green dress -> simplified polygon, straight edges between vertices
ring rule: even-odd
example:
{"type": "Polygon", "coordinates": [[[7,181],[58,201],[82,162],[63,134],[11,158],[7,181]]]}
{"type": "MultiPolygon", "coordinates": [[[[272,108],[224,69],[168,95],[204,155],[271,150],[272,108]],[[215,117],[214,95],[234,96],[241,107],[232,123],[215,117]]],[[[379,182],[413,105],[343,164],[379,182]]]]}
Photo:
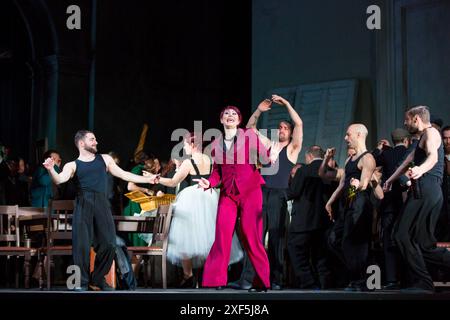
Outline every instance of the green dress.
{"type": "MultiPolygon", "coordinates": [[[[140,213],[141,212],[141,208],[139,204],[130,200],[129,200],[128,204],[124,209],[123,215],[126,216],[132,216],[136,213],[140,213]]],[[[130,233],[129,235],[129,239],[133,246],[146,246],[148,245],[145,241],[140,238],[138,233],[130,233]]],[[[137,175],[142,175],[142,170],[143,172],[144,165],[137,165],[130,171],[133,173],[137,175]]],[[[136,184],[140,187],[147,188],[151,188],[151,184],[136,184]]]]}

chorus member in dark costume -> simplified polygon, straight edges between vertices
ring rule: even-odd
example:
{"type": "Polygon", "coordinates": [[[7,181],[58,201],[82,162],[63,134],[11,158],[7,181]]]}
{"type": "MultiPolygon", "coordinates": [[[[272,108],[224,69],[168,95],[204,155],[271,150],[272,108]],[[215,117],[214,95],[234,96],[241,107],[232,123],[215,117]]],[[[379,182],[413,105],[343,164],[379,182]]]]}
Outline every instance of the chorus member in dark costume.
{"type": "Polygon", "coordinates": [[[330,285],[330,273],[327,263],[326,235],[325,233],[330,223],[325,207],[326,202],[327,186],[318,175],[318,170],[323,158],[324,154],[323,150],[318,146],[311,146],[305,154],[306,165],[298,169],[287,192],[288,199],[294,200],[288,239],[288,251],[293,268],[297,283],[296,286],[305,289],[313,289],[318,288],[327,289],[330,285]],[[319,277],[319,283],[316,281],[313,269],[317,270],[319,277]]]}
{"type": "Polygon", "coordinates": [[[447,126],[442,129],[442,137],[444,146],[445,158],[445,165],[443,178],[443,198],[444,200],[442,208],[442,212],[439,220],[438,227],[436,231],[436,236],[439,241],[443,241],[447,242],[450,241],[450,126],[447,126]]]}
{"type": "Polygon", "coordinates": [[[437,248],[434,233],[437,221],[440,214],[443,200],[441,188],[444,166],[444,153],[442,140],[439,131],[431,126],[429,109],[425,106],[416,106],[409,109],[405,114],[405,125],[409,132],[413,134],[419,132],[421,136],[416,148],[405,160],[402,164],[386,182],[384,187],[385,191],[390,190],[394,181],[402,174],[407,172],[412,184],[407,200],[395,228],[395,239],[408,268],[408,276],[410,283],[409,291],[430,292],[434,291],[433,281],[427,269],[426,263],[450,267],[450,253],[444,248],[437,248]]]}
{"type": "Polygon", "coordinates": [[[343,214],[343,221],[344,225],[342,243],[342,250],[345,263],[349,271],[350,283],[346,290],[365,290],[366,267],[368,262],[369,247],[371,239],[372,213],[372,206],[370,200],[369,188],[371,179],[375,169],[375,161],[372,155],[367,151],[366,144],[366,138],[368,134],[367,128],[362,124],[353,124],[348,127],[345,137],[348,146],[352,147],[356,150],[356,154],[346,160],[345,171],[339,185],[327,203],[326,208],[330,216],[333,216],[332,204],[342,195],[345,202],[345,208],[343,214]],[[357,184],[354,183],[354,179],[358,180],[357,184]]]}
{"type": "MultiPolygon", "coordinates": [[[[173,188],[183,181],[187,181],[187,186],[179,191],[174,205],[174,213],[169,234],[169,240],[167,257],[174,265],[182,265],[184,276],[180,286],[182,288],[195,288],[197,281],[193,274],[193,269],[202,267],[214,241],[219,192],[216,188],[205,191],[198,187],[193,179],[209,178],[213,165],[211,158],[202,152],[202,140],[193,133],[184,136],[184,151],[190,158],[183,161],[178,170],[172,178],[159,177],[158,182],[162,185],[173,188]]],[[[242,259],[243,253],[235,233],[233,239],[229,264],[237,262],[242,259]]]]}
{"type": "MultiPolygon", "coordinates": [[[[379,212],[381,217],[382,237],[384,260],[384,265],[385,285],[383,289],[388,290],[395,289],[399,289],[399,271],[400,254],[393,238],[393,232],[394,224],[403,206],[402,188],[397,180],[393,185],[392,190],[386,194],[380,205],[379,212]]],[[[391,134],[392,141],[395,147],[391,148],[383,148],[382,140],[376,149],[371,153],[374,155],[377,165],[382,167],[383,176],[382,185],[395,171],[406,155],[407,149],[409,145],[409,132],[402,128],[397,128],[391,134]]]]}
{"type": "MultiPolygon", "coordinates": [[[[264,162],[268,161],[268,151],[260,141],[254,131],[250,129],[245,130],[238,128],[242,118],[239,109],[233,106],[228,106],[221,112],[220,120],[224,127],[224,134],[212,143],[212,154],[214,163],[212,175],[208,178],[196,179],[201,187],[205,189],[218,186],[222,182],[219,200],[216,227],[215,241],[205,263],[202,283],[204,287],[216,287],[220,289],[227,285],[227,272],[233,235],[238,214],[240,215],[240,225],[242,233],[242,242],[245,249],[255,270],[255,274],[252,291],[266,291],[270,286],[270,276],[269,263],[265,249],[262,242],[262,195],[261,186],[265,183],[256,167],[256,154],[263,158],[264,162]]],[[[279,148],[274,153],[280,152],[279,148]]]]}
{"type": "Polygon", "coordinates": [[[75,290],[87,290],[88,286],[94,290],[112,290],[106,283],[104,277],[109,271],[115,255],[115,244],[116,240],[115,227],[107,195],[107,172],[123,180],[138,183],[152,183],[156,178],[155,176],[143,177],[122,170],[108,154],[97,154],[97,147],[98,143],[94,134],[86,130],[81,130],[76,133],[74,140],[79,152],[79,157],[74,161],[67,163],[59,175],[54,168],[55,164],[53,158],[47,158],[44,163],[44,167],[48,170],[55,184],[61,184],[72,178],[77,179],[78,191],[72,225],[72,240],[74,264],[80,267],[81,273],[81,287],[75,290]],[[90,248],[92,244],[96,253],[95,266],[90,285],[89,279],[90,248]]]}
{"type": "MultiPolygon", "coordinates": [[[[262,239],[268,232],[268,255],[270,264],[271,276],[271,286],[273,290],[281,290],[283,283],[284,255],[286,239],[287,205],[286,192],[288,185],[291,170],[296,163],[299,154],[301,150],[303,138],[303,123],[299,115],[287,100],[277,95],[272,95],[271,99],[267,99],[261,102],[250,118],[246,126],[248,128],[256,129],[258,120],[261,114],[271,109],[272,103],[285,107],[292,121],[286,120],[279,122],[278,127],[278,138],[280,146],[282,149],[276,162],[270,166],[277,172],[270,172],[266,175],[263,175],[265,182],[263,189],[263,234],[262,239]]],[[[234,288],[238,289],[240,288],[244,289],[250,285],[254,275],[254,271],[247,255],[245,257],[243,270],[239,280],[235,283],[229,284],[234,288]]],[[[268,138],[256,131],[266,148],[270,148],[271,142],[268,138]]]]}

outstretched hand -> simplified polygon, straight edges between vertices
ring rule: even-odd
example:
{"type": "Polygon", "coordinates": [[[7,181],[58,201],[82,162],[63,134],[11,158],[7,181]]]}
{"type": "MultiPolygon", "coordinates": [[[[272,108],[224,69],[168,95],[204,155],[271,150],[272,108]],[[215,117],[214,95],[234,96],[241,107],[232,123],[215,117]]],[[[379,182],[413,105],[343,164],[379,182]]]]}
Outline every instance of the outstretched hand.
{"type": "Polygon", "coordinates": [[[148,177],[149,179],[149,183],[152,184],[158,184],[159,182],[160,176],[158,173],[157,175],[149,173],[150,172],[144,171],[142,172],[144,177],[148,177]]]}
{"type": "Polygon", "coordinates": [[[210,183],[209,180],[205,179],[206,178],[203,178],[199,179],[191,179],[199,184],[198,185],[198,186],[204,189],[208,189],[210,187],[210,183]]]}
{"type": "Polygon", "coordinates": [[[44,161],[43,165],[47,170],[51,170],[54,166],[55,164],[54,160],[50,157],[48,158],[44,161]]]}

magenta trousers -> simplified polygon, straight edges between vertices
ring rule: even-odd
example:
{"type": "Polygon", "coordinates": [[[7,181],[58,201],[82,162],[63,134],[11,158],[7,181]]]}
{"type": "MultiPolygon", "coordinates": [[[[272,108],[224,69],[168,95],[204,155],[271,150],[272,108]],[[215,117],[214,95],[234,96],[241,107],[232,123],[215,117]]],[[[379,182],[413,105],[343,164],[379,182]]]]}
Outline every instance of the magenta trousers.
{"type": "Polygon", "coordinates": [[[215,241],[210,251],[204,266],[203,279],[202,286],[207,287],[227,286],[227,273],[233,235],[238,212],[240,212],[240,219],[241,233],[243,237],[241,240],[244,247],[255,270],[255,277],[253,281],[253,286],[270,288],[270,271],[268,258],[262,240],[262,191],[258,184],[258,188],[244,195],[226,195],[221,193],[219,200],[217,217],[216,222],[215,241]]]}

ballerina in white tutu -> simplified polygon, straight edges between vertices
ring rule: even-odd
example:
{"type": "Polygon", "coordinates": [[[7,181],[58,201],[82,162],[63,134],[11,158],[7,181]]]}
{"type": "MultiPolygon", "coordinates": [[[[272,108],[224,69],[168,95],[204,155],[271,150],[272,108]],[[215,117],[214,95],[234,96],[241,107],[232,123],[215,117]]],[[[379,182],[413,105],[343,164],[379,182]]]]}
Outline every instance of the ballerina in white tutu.
{"type": "MultiPolygon", "coordinates": [[[[183,161],[173,178],[161,178],[156,182],[169,187],[176,187],[181,181],[186,180],[189,186],[184,188],[178,194],[174,206],[174,213],[169,233],[167,258],[174,264],[183,266],[184,279],[179,287],[186,288],[196,288],[196,280],[191,269],[201,267],[209,253],[215,238],[216,219],[219,194],[219,190],[213,189],[205,191],[197,186],[193,179],[208,178],[212,169],[212,159],[201,152],[201,143],[192,132],[184,138],[184,150],[190,158],[183,161]]],[[[235,263],[242,259],[243,253],[237,237],[234,233],[231,255],[229,264],[235,263]]]]}

